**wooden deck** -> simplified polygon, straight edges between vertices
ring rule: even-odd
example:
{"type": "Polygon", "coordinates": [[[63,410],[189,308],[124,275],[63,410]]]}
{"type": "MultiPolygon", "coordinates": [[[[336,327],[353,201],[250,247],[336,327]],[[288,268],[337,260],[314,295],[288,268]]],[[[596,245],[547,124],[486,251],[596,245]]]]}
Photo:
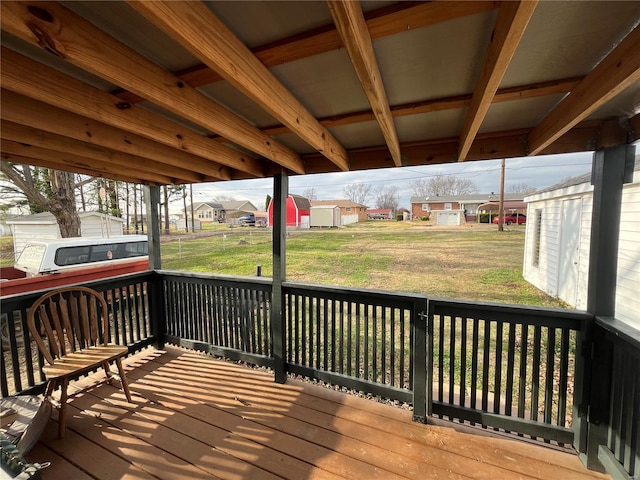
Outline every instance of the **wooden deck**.
{"type": "Polygon", "coordinates": [[[270,373],[168,347],[165,351],[148,350],[126,360],[134,404],[127,403],[121,390],[106,384],[87,388],[96,378],[83,379],[75,387],[85,387],[84,391],[70,400],[67,433],[61,441],[56,438],[57,424],[51,420],[40,442],[27,457],[32,462],[51,461],[51,466],[42,472],[45,479],[288,479],[394,479],[398,478],[487,479],[589,479],[609,477],[586,470],[575,455],[519,441],[461,432],[448,427],[415,424],[410,420],[412,412],[291,379],[286,385],[275,384],[270,373]]]}

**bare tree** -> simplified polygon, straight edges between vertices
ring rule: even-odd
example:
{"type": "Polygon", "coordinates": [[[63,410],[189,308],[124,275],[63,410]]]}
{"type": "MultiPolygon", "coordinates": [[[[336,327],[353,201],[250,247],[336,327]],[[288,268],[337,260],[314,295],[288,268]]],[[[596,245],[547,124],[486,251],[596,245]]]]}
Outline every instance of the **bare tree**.
{"type": "Polygon", "coordinates": [[[362,205],[366,205],[368,199],[371,195],[373,190],[371,184],[362,183],[358,182],[353,184],[346,185],[343,189],[343,194],[350,200],[355,203],[362,205]]]}
{"type": "Polygon", "coordinates": [[[393,186],[382,186],[377,189],[375,193],[375,200],[376,208],[383,209],[391,209],[392,212],[395,212],[398,208],[399,201],[398,196],[399,187],[391,185],[393,186]]]}
{"type": "Polygon", "coordinates": [[[415,180],[410,183],[410,187],[414,195],[419,197],[436,196],[463,195],[477,193],[476,183],[471,180],[448,175],[439,175],[426,179],[421,179],[415,180]]]}
{"type": "Polygon", "coordinates": [[[310,201],[314,201],[317,200],[317,195],[315,189],[315,187],[309,187],[303,191],[302,196],[306,198],[310,201]]]}
{"type": "Polygon", "coordinates": [[[31,213],[38,213],[34,209],[38,211],[47,211],[54,215],[63,238],[67,238],[80,235],[80,220],[76,206],[74,174],[62,171],[42,168],[2,161],[0,165],[0,170],[6,179],[13,184],[13,192],[22,194],[29,201],[31,213]]]}
{"type": "Polygon", "coordinates": [[[523,182],[521,183],[513,184],[508,188],[508,192],[513,193],[521,193],[525,195],[529,195],[535,193],[537,190],[537,188],[531,186],[523,182]]]}

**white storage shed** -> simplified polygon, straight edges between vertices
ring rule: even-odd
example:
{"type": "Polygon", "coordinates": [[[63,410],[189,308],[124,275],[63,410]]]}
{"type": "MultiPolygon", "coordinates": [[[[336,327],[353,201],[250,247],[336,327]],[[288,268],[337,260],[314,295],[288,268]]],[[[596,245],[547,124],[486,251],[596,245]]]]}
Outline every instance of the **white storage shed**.
{"type": "MultiPolygon", "coordinates": [[[[61,234],[55,218],[50,212],[44,212],[39,214],[19,216],[9,219],[6,223],[11,226],[14,245],[14,253],[17,259],[28,240],[47,240],[61,238],[61,234]]],[[[97,212],[79,212],[81,226],[80,237],[95,237],[102,238],[123,235],[124,219],[97,212]]]]}
{"type": "Polygon", "coordinates": [[[339,227],[341,224],[341,210],[339,206],[335,205],[320,205],[310,207],[310,227],[339,227]]]}
{"type": "MultiPolygon", "coordinates": [[[[568,180],[526,198],[528,204],[523,273],[525,280],[552,296],[559,298],[572,307],[586,311],[589,269],[589,254],[593,200],[593,187],[590,182],[590,173],[568,180]]],[[[633,182],[623,186],[616,285],[616,318],[640,327],[640,225],[640,160],[636,158],[633,182]]]]}

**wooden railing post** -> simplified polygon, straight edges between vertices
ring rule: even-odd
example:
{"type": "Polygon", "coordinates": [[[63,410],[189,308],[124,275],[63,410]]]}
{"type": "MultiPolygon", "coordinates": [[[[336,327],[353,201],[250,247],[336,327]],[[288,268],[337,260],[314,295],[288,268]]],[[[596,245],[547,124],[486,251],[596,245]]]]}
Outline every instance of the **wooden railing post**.
{"type": "Polygon", "coordinates": [[[431,412],[432,383],[430,366],[432,362],[430,353],[428,356],[428,336],[429,326],[433,319],[433,308],[427,308],[428,303],[425,297],[424,301],[415,302],[413,315],[414,319],[413,329],[414,329],[412,350],[414,358],[413,361],[413,420],[422,423],[427,423],[427,417],[431,412]]]}
{"type": "MultiPolygon", "coordinates": [[[[587,311],[595,316],[615,317],[616,285],[622,196],[623,184],[632,181],[635,147],[628,145],[618,145],[595,151],[592,169],[593,201],[591,227],[587,311]]],[[[599,445],[606,445],[611,377],[610,370],[611,354],[609,347],[596,338],[592,321],[580,335],[582,356],[577,358],[576,373],[576,393],[574,417],[575,445],[587,467],[594,470],[605,471],[598,458],[599,445]]]]}
{"type": "Polygon", "coordinates": [[[288,178],[286,174],[276,174],[274,178],[273,215],[273,272],[271,318],[273,366],[275,375],[275,381],[283,384],[286,380],[286,335],[284,306],[285,302],[282,284],[286,279],[286,201],[288,194],[288,178]]]}
{"type": "MultiPolygon", "coordinates": [[[[154,271],[161,269],[160,238],[159,213],[160,195],[159,187],[145,187],[145,199],[149,253],[149,268],[154,271]]],[[[154,273],[151,277],[148,294],[150,295],[149,304],[152,334],[155,338],[155,347],[159,349],[164,348],[164,339],[166,328],[166,317],[164,309],[164,297],[162,289],[162,277],[154,273]]]]}

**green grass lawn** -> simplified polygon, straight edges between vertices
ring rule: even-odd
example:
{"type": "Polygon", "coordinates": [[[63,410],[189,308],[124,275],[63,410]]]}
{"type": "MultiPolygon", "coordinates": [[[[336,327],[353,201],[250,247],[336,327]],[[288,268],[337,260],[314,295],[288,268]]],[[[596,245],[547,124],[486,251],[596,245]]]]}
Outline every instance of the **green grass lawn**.
{"type": "MultiPolygon", "coordinates": [[[[321,284],[420,293],[433,297],[546,306],[562,307],[563,303],[548,296],[522,279],[525,226],[505,227],[505,232],[498,232],[497,227],[488,225],[471,225],[450,229],[429,226],[424,222],[391,222],[373,221],[351,225],[347,228],[324,230],[290,231],[287,236],[287,280],[321,284]]],[[[202,236],[192,239],[166,241],[162,243],[162,266],[166,269],[239,275],[254,275],[257,265],[261,265],[263,276],[272,276],[271,241],[270,232],[266,229],[246,227],[219,231],[214,235],[202,236]]]]}
{"type": "Polygon", "coordinates": [[[13,237],[9,236],[0,237],[0,267],[8,267],[13,266],[14,262],[13,247],[13,237]]]}

